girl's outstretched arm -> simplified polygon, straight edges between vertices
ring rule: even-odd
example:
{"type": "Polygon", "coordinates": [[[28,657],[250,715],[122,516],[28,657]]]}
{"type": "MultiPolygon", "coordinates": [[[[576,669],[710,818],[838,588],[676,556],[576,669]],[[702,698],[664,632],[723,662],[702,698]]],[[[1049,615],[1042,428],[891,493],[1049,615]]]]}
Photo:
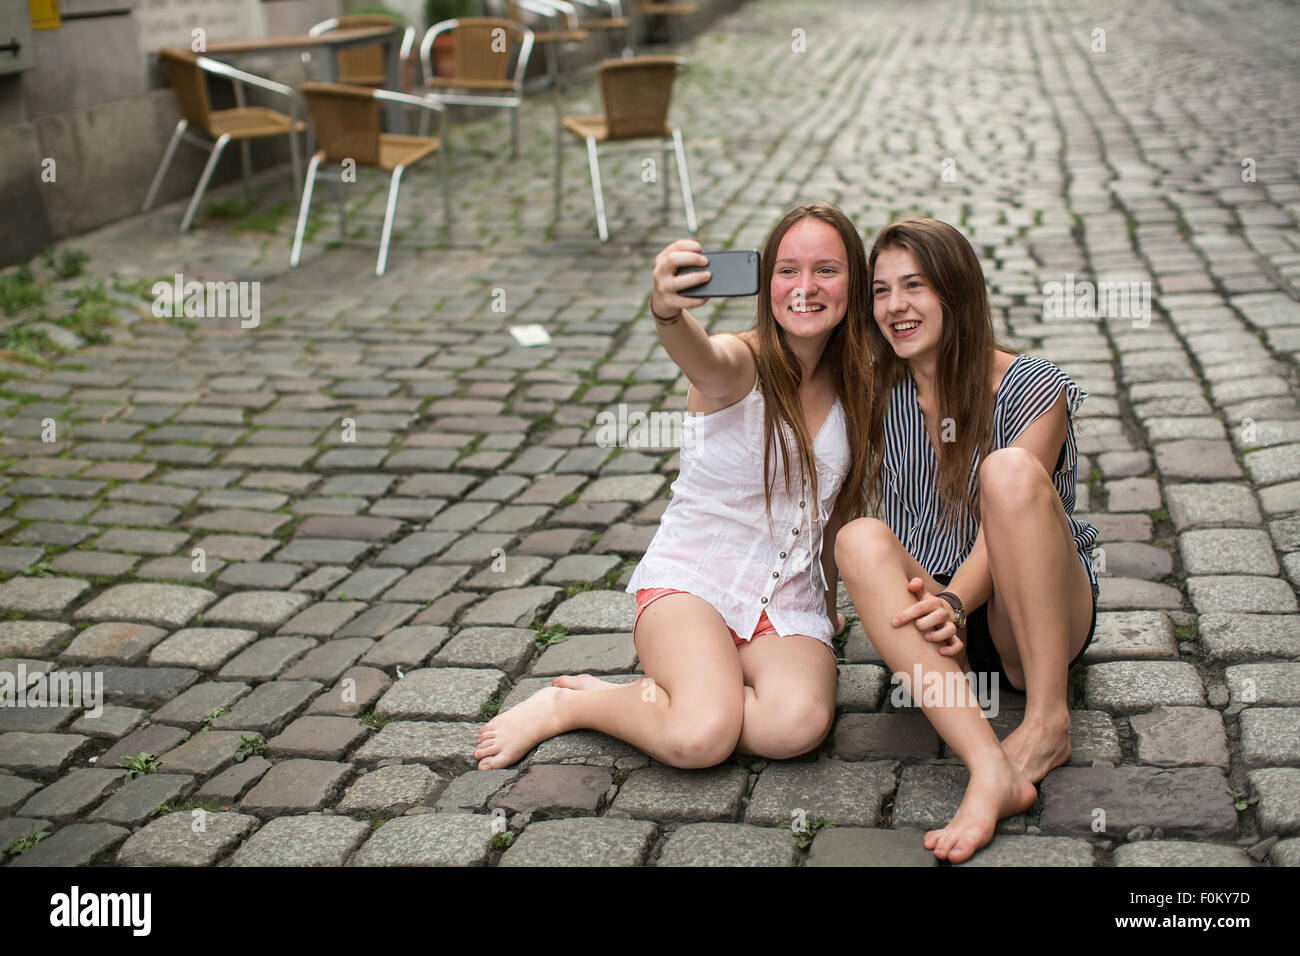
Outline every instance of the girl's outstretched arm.
{"type": "Polygon", "coordinates": [[[663,346],[697,391],[719,404],[729,404],[741,397],[752,386],[755,370],[752,354],[743,341],[733,334],[709,335],[686,309],[707,302],[707,298],[694,298],[680,294],[682,290],[706,281],[712,275],[707,272],[678,276],[674,273],[680,267],[707,265],[707,259],[700,252],[700,244],[693,240],[678,240],[662,250],[655,259],[650,309],[663,346]]]}

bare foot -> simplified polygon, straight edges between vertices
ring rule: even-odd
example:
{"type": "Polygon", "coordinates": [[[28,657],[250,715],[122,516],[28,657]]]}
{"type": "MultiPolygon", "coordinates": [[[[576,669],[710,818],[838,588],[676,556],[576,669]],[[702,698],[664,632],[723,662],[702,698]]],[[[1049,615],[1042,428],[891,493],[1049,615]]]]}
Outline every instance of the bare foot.
{"type": "Polygon", "coordinates": [[[998,820],[1027,810],[1035,801],[1037,792],[1033,784],[1004,759],[999,766],[987,768],[978,773],[973,773],[958,811],[944,828],[926,832],[924,847],[933,851],[938,858],[954,863],[963,862],[992,840],[998,820]]]}
{"type": "Polygon", "coordinates": [[[1037,784],[1053,769],[1068,762],[1071,754],[1071,746],[1068,733],[1069,724],[1067,715],[1065,726],[1050,726],[1037,722],[1023,722],[1002,741],[1002,747],[1011,763],[1031,782],[1037,784]]]}
{"type": "Polygon", "coordinates": [[[507,767],[516,763],[539,743],[564,731],[559,711],[562,699],[570,691],[557,687],[544,687],[522,702],[495,717],[480,729],[477,746],[472,756],[479,760],[478,769],[483,770],[507,767]]]}
{"type": "Polygon", "coordinates": [[[605,681],[588,674],[566,675],[558,677],[553,680],[552,686],[582,691],[618,689],[621,685],[605,681]]]}

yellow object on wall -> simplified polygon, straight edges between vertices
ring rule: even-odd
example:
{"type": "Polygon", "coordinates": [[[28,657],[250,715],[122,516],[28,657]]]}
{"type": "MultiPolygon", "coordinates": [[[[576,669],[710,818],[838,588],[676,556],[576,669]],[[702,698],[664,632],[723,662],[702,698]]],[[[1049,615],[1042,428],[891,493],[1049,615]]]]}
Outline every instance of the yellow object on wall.
{"type": "Polygon", "coordinates": [[[58,4],[58,0],[28,0],[32,30],[40,30],[55,29],[61,26],[58,4]]]}

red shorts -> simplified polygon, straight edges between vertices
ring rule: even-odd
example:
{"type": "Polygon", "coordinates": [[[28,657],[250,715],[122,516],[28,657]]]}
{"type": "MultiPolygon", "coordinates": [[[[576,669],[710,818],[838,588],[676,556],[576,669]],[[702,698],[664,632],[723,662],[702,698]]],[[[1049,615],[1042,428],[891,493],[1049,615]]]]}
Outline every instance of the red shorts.
{"type": "MultiPolygon", "coordinates": [[[[677,593],[691,593],[678,589],[658,588],[639,589],[636,593],[636,616],[634,620],[634,627],[642,612],[653,601],[665,595],[677,593]]],[[[767,615],[765,610],[763,611],[751,638],[777,632],[767,615]]],[[[733,643],[738,647],[747,642],[738,636],[732,629],[728,628],[728,633],[733,637],[733,643]]]]}

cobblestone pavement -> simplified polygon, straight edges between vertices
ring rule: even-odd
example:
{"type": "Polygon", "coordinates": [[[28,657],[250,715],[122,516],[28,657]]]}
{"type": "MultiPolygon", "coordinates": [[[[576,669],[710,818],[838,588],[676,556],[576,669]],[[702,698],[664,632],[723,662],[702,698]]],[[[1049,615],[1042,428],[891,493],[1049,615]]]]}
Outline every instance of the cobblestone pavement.
{"type": "MultiPolygon", "coordinates": [[[[581,149],[569,149],[562,222],[551,228],[552,110],[544,94],[527,105],[523,159],[499,160],[509,129],[500,117],[453,127],[454,228],[446,235],[433,168],[408,175],[387,277],[371,276],[385,185],[361,172],[341,246],[327,189],[300,269],[288,270],[293,201],[283,168],[266,175],[258,221],[202,218],[188,237],[175,233],[181,202],[72,241],[121,301],[113,341],[76,350],[50,371],[5,366],[0,534],[0,671],[102,673],[105,711],[7,707],[0,711],[0,843],[10,864],[934,864],[919,834],[955,811],[966,774],[917,712],[891,706],[888,675],[856,622],[843,649],[837,724],[817,755],[784,763],[735,759],[710,771],[676,772],[601,734],[572,733],[545,743],[514,769],[475,772],[470,755],[480,721],[564,672],[635,675],[627,578],[654,533],[678,462],[671,449],[607,448],[596,442],[600,412],[684,408],[685,380],[660,348],[644,307],[653,252],[685,231],[676,195],[669,213],[642,173],[655,151],[613,153],[603,166],[613,239],[597,243],[581,149]],[[229,319],[154,320],[148,310],[152,280],[261,280],[258,327],[229,319]],[[536,322],[550,331],[549,345],[521,347],[507,328],[536,322]],[[153,754],[157,771],[125,779],[122,756],[153,754]],[[52,832],[20,855],[11,840],[52,832]]],[[[984,260],[1003,337],[1059,364],[1091,393],[1080,426],[1080,510],[1099,530],[1104,575],[1097,637],[1072,685],[1074,757],[969,865],[1293,865],[1300,861],[1300,431],[1296,362],[1300,347],[1300,91],[1297,8],[1254,2],[946,2],[926,4],[758,0],[683,48],[693,65],[676,94],[706,246],[754,247],[791,203],[821,196],[841,204],[869,237],[891,218],[918,210],[962,225],[984,260]],[[1045,316],[1049,283],[1150,283],[1152,304],[1111,299],[1106,319],[1073,298],[1045,316]]],[[[750,300],[703,309],[713,331],[747,326],[750,300]]],[[[570,113],[594,112],[599,94],[591,82],[569,94],[570,113]]],[[[1024,698],[1004,693],[998,732],[1012,728],[1024,698]]]]}

